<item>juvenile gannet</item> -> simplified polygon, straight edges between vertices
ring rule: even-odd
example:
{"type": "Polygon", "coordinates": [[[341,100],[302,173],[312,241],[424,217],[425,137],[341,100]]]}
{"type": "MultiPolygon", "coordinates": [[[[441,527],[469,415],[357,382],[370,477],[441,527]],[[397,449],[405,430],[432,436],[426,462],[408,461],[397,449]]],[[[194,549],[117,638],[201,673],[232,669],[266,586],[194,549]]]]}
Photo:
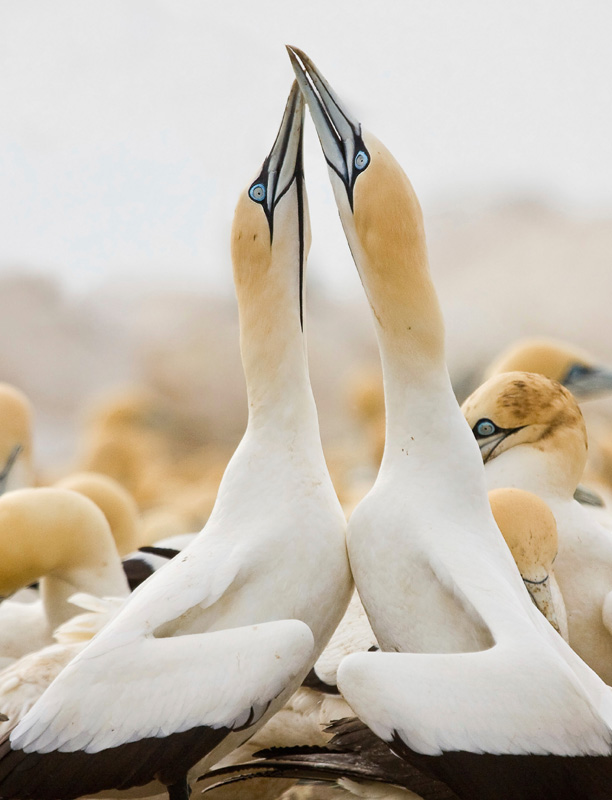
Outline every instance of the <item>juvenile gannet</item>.
{"type": "Polygon", "coordinates": [[[546,502],[555,516],[558,531],[559,549],[555,565],[555,573],[567,609],[569,641],[573,649],[608,683],[612,683],[612,631],[602,614],[604,604],[612,591],[612,537],[573,496],[587,459],[587,438],[582,414],[572,394],[560,384],[541,375],[512,371],[491,378],[474,392],[464,403],[463,410],[480,448],[489,487],[513,486],[534,492],[546,502]]]}
{"type": "Polygon", "coordinates": [[[25,603],[7,600],[0,605],[0,656],[4,659],[15,659],[52,642],[52,630],[79,612],[67,599],[74,593],[83,591],[102,596],[127,596],[128,585],[108,522],[100,509],[89,499],[78,493],[60,488],[35,488],[12,491],[0,497],[0,597],[6,597],[36,581],[40,582],[40,601],[25,603]]]}
{"type": "Polygon", "coordinates": [[[486,369],[485,380],[500,373],[519,371],[541,374],[560,383],[570,390],[577,399],[583,400],[600,393],[612,391],[612,370],[600,364],[588,353],[567,343],[552,339],[527,339],[516,342],[498,356],[486,369]]]}
{"type": "Polygon", "coordinates": [[[32,409],[29,401],[25,394],[12,385],[5,383],[0,383],[0,494],[10,490],[29,487],[34,483],[32,456],[32,409]]]}
{"type": "MultiPolygon", "coordinates": [[[[445,781],[462,797],[490,797],[494,781],[497,798],[539,797],[555,771],[564,773],[563,787],[575,786],[575,770],[585,770],[587,756],[609,756],[611,747],[612,699],[606,685],[578,658],[533,605],[490,511],[480,455],[455,399],[444,360],[444,330],[437,297],[429,275],[422,217],[418,201],[405,174],[386,148],[356,121],[305,54],[288,48],[300,86],[307,99],[324,152],[342,223],[374,316],[383,369],[387,415],[386,444],[377,483],[351,516],[348,538],[349,558],[359,592],[381,649],[391,651],[351,654],[339,664],[338,687],[358,716],[408,760],[445,775],[445,781]],[[529,754],[546,755],[537,771],[529,754]]],[[[612,759],[599,758],[588,763],[612,774],[612,759]]]]}
{"type": "Polygon", "coordinates": [[[303,277],[310,236],[302,163],[303,100],[294,83],[277,139],[259,174],[239,198],[232,230],[232,253],[240,316],[242,357],[247,385],[249,413],[247,430],[225,472],[213,512],[201,534],[183,552],[136,590],[115,619],[71,662],[16,728],[0,744],[0,797],[72,798],[106,789],[120,790],[157,781],[145,793],[166,784],[171,798],[188,798],[187,770],[199,761],[198,775],[248,738],[282,706],[306,675],[338,623],[348,603],[352,586],[346,551],[344,518],[327,471],[320,441],[316,410],[309,382],[303,328],[303,277]]]}

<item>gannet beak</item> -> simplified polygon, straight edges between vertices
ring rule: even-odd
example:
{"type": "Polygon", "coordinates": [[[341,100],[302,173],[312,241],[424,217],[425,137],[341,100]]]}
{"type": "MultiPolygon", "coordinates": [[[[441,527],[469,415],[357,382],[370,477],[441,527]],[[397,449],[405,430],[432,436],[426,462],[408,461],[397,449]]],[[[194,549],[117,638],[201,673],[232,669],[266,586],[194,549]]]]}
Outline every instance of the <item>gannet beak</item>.
{"type": "Polygon", "coordinates": [[[249,189],[249,197],[262,206],[269,223],[271,240],[273,236],[274,209],[295,180],[299,183],[298,191],[303,194],[303,134],[304,100],[297,84],[294,80],[287,102],[281,124],[274,144],[258,176],[249,189]]]}
{"type": "Polygon", "coordinates": [[[533,601],[536,606],[554,628],[560,633],[560,629],[551,591],[549,575],[542,581],[533,581],[523,578],[526,587],[533,601]]]}
{"type": "Polygon", "coordinates": [[[584,399],[589,398],[595,395],[612,391],[612,370],[606,368],[595,366],[574,365],[570,370],[562,382],[565,387],[578,399],[584,399]]]}
{"type": "Polygon", "coordinates": [[[6,491],[6,488],[11,471],[19,455],[23,449],[23,445],[17,444],[12,450],[0,474],[0,495],[6,491]]]}
{"type": "Polygon", "coordinates": [[[305,53],[295,47],[287,46],[288,51],[300,89],[307,101],[321,144],[328,166],[340,177],[346,189],[351,209],[353,205],[353,189],[356,178],[368,165],[370,158],[362,137],[361,124],[348,111],[325,79],[305,53]]]}
{"type": "Polygon", "coordinates": [[[478,440],[478,443],[483,461],[484,464],[491,458],[495,450],[498,446],[512,431],[504,431],[491,436],[478,440]]]}

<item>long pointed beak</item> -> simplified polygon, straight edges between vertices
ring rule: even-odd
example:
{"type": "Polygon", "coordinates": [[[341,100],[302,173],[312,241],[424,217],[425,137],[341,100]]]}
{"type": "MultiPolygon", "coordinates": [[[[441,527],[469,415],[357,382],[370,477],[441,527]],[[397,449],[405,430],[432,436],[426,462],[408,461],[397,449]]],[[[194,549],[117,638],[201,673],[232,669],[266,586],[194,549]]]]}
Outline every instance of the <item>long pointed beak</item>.
{"type": "Polygon", "coordinates": [[[498,446],[507,436],[508,432],[504,431],[504,432],[479,440],[478,443],[483,461],[484,464],[492,457],[494,452],[498,446]]]}
{"type": "Polygon", "coordinates": [[[526,587],[535,605],[557,631],[561,633],[560,627],[551,591],[549,575],[543,581],[533,582],[523,578],[526,587]]]}
{"type": "Polygon", "coordinates": [[[521,430],[524,426],[510,429],[502,429],[493,435],[480,438],[481,437],[476,436],[483,461],[486,464],[493,456],[498,446],[509,436],[521,430]]]}
{"type": "Polygon", "coordinates": [[[354,183],[359,174],[367,167],[370,157],[362,139],[360,122],[351,115],[337,95],[307,55],[297,48],[286,46],[300,89],[307,101],[325,157],[329,166],[341,179],[345,185],[352,208],[352,196],[354,183]]]}
{"type": "Polygon", "coordinates": [[[297,210],[299,273],[299,295],[300,323],[303,330],[303,290],[306,253],[306,226],[307,206],[304,182],[303,149],[304,99],[296,81],[294,80],[286,105],[280,127],[272,149],[263,164],[259,175],[249,188],[248,193],[250,199],[261,206],[266,216],[270,232],[270,246],[274,238],[274,221],[275,209],[282,198],[295,183],[297,202],[297,210]]]}
{"type": "Polygon", "coordinates": [[[259,175],[248,190],[252,200],[260,204],[266,214],[270,228],[271,240],[273,236],[273,220],[275,207],[294,181],[303,181],[303,135],[304,101],[297,83],[294,80],[287,102],[279,130],[273,146],[263,165],[259,175]]]}
{"type": "Polygon", "coordinates": [[[10,473],[19,455],[23,449],[22,445],[18,444],[12,450],[0,474],[0,495],[5,493],[10,473]]]}
{"type": "Polygon", "coordinates": [[[580,400],[590,398],[596,395],[612,392],[612,370],[606,368],[594,366],[574,374],[572,369],[566,378],[562,382],[565,387],[570,390],[575,397],[580,400]]]}

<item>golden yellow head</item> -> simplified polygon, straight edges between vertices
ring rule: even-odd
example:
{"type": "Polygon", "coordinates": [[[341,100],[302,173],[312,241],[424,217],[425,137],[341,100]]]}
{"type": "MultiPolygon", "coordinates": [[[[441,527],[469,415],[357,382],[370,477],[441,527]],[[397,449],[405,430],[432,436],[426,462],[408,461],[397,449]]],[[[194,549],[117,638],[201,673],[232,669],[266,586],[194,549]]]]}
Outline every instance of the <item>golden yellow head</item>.
{"type": "Polygon", "coordinates": [[[545,579],[549,574],[558,550],[558,539],[556,522],[553,513],[545,502],[533,493],[515,488],[505,488],[489,491],[489,500],[495,520],[511,552],[519,570],[524,579],[536,582],[545,579]]]}
{"type": "Polygon", "coordinates": [[[74,568],[97,567],[112,554],[118,559],[109,525],[101,510],[88,498],[66,489],[44,488],[15,490],[0,497],[0,596],[5,596],[49,574],[59,574],[74,568]]]}
{"type": "Polygon", "coordinates": [[[495,520],[511,552],[525,585],[534,603],[555,629],[563,635],[567,635],[567,620],[565,607],[552,572],[553,565],[558,549],[558,538],[556,521],[552,512],[548,506],[541,498],[530,492],[515,488],[501,488],[489,492],[489,500],[495,520]]]}
{"type": "Polygon", "coordinates": [[[424,231],[422,213],[418,199],[410,182],[402,168],[387,148],[373,135],[365,131],[362,135],[369,154],[369,163],[355,181],[353,192],[353,211],[355,228],[361,246],[373,269],[378,268],[386,271],[406,267],[409,254],[419,251],[424,255],[424,231]]]}
{"type": "Polygon", "coordinates": [[[612,389],[612,372],[596,363],[594,358],[586,352],[567,343],[552,339],[526,339],[518,342],[502,353],[488,368],[486,374],[487,378],[504,372],[519,371],[538,373],[563,384],[577,397],[582,399],[612,389]]]}
{"type": "Polygon", "coordinates": [[[586,431],[582,414],[572,394],[559,383],[538,374],[519,372],[510,372],[494,376],[477,389],[463,404],[462,410],[478,442],[485,462],[497,457],[510,448],[526,444],[539,449],[553,449],[564,450],[580,474],[586,461],[587,445],[586,431]]]}

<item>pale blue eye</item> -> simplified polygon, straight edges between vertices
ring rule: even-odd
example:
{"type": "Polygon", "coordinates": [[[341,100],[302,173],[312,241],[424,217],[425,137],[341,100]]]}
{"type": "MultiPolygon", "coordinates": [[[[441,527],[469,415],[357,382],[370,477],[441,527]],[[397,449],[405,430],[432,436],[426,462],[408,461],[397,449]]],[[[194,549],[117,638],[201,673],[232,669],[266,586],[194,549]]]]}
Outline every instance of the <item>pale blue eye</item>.
{"type": "Polygon", "coordinates": [[[476,431],[478,435],[484,437],[492,435],[496,431],[496,426],[489,420],[481,420],[476,427],[476,431]]]}
{"type": "Polygon", "coordinates": [[[369,162],[369,158],[367,154],[363,151],[359,151],[355,157],[354,162],[356,169],[363,170],[367,166],[369,162]]]}
{"type": "Polygon", "coordinates": [[[249,191],[249,195],[253,200],[257,202],[261,202],[265,199],[266,195],[266,189],[263,183],[259,183],[252,186],[249,191]]]}

